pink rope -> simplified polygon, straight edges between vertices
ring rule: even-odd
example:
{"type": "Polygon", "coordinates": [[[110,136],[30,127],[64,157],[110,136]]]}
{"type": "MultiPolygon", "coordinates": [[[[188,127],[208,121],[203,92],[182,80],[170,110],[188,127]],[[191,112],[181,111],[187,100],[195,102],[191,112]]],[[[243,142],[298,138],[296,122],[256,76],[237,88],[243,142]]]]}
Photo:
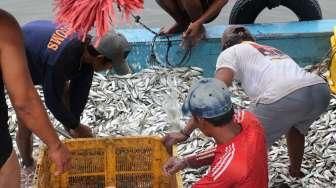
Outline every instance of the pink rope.
{"type": "Polygon", "coordinates": [[[60,25],[65,25],[70,28],[70,32],[77,32],[82,40],[84,40],[88,32],[95,28],[96,32],[97,39],[96,44],[98,44],[100,40],[109,30],[110,25],[115,25],[117,21],[115,11],[117,7],[121,7],[121,15],[124,20],[128,21],[129,17],[132,12],[137,11],[143,9],[144,0],[55,0],[55,6],[54,11],[56,14],[55,22],[60,25]]]}

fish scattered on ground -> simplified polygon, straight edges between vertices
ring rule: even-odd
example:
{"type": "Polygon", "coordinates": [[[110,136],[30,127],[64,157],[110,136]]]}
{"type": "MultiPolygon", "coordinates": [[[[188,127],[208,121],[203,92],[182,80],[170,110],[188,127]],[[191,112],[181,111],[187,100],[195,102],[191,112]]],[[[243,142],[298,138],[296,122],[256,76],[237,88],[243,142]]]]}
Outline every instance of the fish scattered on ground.
{"type": "MultiPolygon", "coordinates": [[[[181,114],[178,110],[187,94],[188,91],[193,82],[201,78],[202,70],[196,67],[186,67],[173,69],[153,67],[131,75],[119,76],[95,73],[87,105],[81,119],[82,124],[88,124],[93,130],[96,136],[153,135],[163,136],[165,133],[179,129],[184,127],[187,118],[175,118],[181,114]],[[172,108],[168,109],[170,101],[177,102],[172,108]]],[[[269,157],[269,183],[270,187],[276,187],[283,183],[287,184],[291,187],[336,187],[336,101],[334,97],[330,103],[329,110],[314,122],[306,138],[304,159],[302,167],[305,177],[301,179],[291,178],[288,173],[288,166],[289,164],[285,139],[283,138],[274,144],[268,153],[269,157]]],[[[200,131],[194,131],[189,139],[177,147],[178,155],[183,156],[191,154],[214,146],[214,140],[205,137],[200,131]]],[[[189,187],[206,173],[208,167],[204,167],[199,169],[184,169],[182,173],[184,187],[189,187]]],[[[230,88],[232,93],[232,99],[237,108],[246,108],[251,102],[236,82],[233,87],[230,88]]],[[[17,126],[16,116],[12,107],[9,105],[9,124],[14,139],[15,130],[17,126]]],[[[37,148],[41,143],[38,139],[34,139],[35,152],[37,152],[37,148]]],[[[50,113],[49,114],[56,127],[61,128],[60,123],[54,119],[50,113]]],[[[38,87],[40,96],[43,98],[41,88],[38,87]]]]}

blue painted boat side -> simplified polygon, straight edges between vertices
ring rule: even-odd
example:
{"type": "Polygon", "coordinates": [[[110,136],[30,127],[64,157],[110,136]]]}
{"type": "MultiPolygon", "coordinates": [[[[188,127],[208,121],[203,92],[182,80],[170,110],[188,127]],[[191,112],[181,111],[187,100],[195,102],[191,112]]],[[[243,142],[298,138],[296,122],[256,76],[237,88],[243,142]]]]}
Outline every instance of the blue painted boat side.
{"type": "MultiPolygon", "coordinates": [[[[257,40],[260,43],[276,47],[289,55],[302,66],[319,63],[328,51],[330,47],[329,39],[332,34],[333,27],[336,26],[336,20],[321,20],[319,21],[293,22],[283,23],[261,24],[246,25],[250,30],[257,40]]],[[[222,33],[227,26],[222,25],[218,26],[210,26],[206,28],[207,34],[207,39],[201,42],[195,47],[192,50],[191,57],[185,66],[196,66],[204,69],[204,76],[212,76],[214,72],[217,58],[220,52],[220,40],[222,33]]],[[[150,45],[154,35],[148,31],[143,29],[124,29],[118,31],[123,33],[132,45],[132,52],[129,54],[128,61],[134,71],[138,71],[149,67],[148,61],[150,53],[150,45]]],[[[185,52],[180,46],[181,40],[181,35],[176,35],[170,38],[172,45],[169,54],[169,61],[174,64],[178,63],[185,52]]],[[[163,38],[159,38],[155,45],[154,51],[160,62],[164,62],[167,46],[167,41],[163,38]]]]}

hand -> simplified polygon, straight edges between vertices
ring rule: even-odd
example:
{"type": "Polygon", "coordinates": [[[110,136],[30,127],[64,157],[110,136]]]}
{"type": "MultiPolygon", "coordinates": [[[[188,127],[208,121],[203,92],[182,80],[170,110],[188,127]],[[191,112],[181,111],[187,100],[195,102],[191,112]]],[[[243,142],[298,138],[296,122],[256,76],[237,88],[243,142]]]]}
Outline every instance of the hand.
{"type": "Polygon", "coordinates": [[[297,169],[296,169],[290,166],[289,169],[289,173],[291,177],[298,178],[302,178],[306,175],[299,169],[301,168],[297,169]]]}
{"type": "Polygon", "coordinates": [[[63,143],[59,142],[58,144],[55,144],[55,146],[48,147],[48,154],[50,158],[55,164],[57,168],[57,170],[55,173],[56,176],[60,175],[70,168],[70,153],[69,151],[63,143]]]}
{"type": "Polygon", "coordinates": [[[172,133],[167,133],[162,139],[162,141],[166,148],[169,154],[170,153],[171,155],[172,151],[172,146],[177,143],[182,142],[188,139],[188,136],[183,134],[180,132],[170,132],[172,133]]]}
{"type": "Polygon", "coordinates": [[[69,129],[69,131],[68,131],[70,135],[74,138],[87,138],[92,137],[94,136],[90,127],[86,126],[87,125],[80,124],[77,128],[73,129],[69,129]]]}
{"type": "Polygon", "coordinates": [[[185,169],[188,165],[186,161],[186,159],[178,159],[175,157],[170,157],[167,162],[163,165],[163,171],[166,176],[172,175],[181,170],[185,169]]]}
{"type": "Polygon", "coordinates": [[[205,34],[205,30],[202,24],[201,24],[197,22],[191,22],[186,31],[184,33],[183,31],[182,39],[183,37],[182,46],[185,48],[190,48],[196,45],[196,43],[197,43],[204,38],[205,34]]]}

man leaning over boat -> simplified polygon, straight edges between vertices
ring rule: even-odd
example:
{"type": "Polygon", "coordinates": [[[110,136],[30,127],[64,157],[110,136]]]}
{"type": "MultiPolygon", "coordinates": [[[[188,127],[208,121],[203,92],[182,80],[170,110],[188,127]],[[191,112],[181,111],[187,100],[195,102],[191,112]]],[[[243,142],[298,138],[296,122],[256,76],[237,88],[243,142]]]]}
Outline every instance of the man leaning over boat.
{"type": "MultiPolygon", "coordinates": [[[[289,166],[289,174],[293,177],[303,177],[304,175],[301,170],[301,165],[303,157],[305,137],[311,124],[326,110],[330,100],[330,92],[327,84],[320,76],[307,72],[298,66],[293,59],[279,50],[270,46],[258,44],[250,33],[245,27],[236,25],[228,27],[223,33],[222,42],[223,50],[217,60],[215,77],[231,87],[233,80],[238,81],[246,93],[253,102],[247,110],[252,112],[261,122],[265,130],[268,148],[283,135],[286,135],[290,165],[289,166]]],[[[196,128],[192,125],[192,121],[189,121],[185,129],[179,132],[168,133],[163,140],[168,149],[171,145],[187,139],[189,134],[196,128]]]]}

